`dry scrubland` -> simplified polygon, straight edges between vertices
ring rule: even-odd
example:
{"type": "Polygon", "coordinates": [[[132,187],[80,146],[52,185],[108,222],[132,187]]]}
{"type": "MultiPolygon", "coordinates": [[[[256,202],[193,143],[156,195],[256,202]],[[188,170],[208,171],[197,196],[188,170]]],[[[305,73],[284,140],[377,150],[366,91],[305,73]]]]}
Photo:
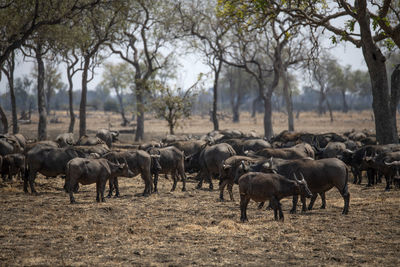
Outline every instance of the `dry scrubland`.
{"type": "MultiPolygon", "coordinates": [[[[238,187],[234,187],[235,202],[218,202],[218,191],[196,190],[194,180],[189,180],[186,192],[180,192],[180,182],[175,193],[168,192],[173,181],[160,178],[159,193],[146,198],[139,196],[144,187],[140,177],[120,179],[121,198],[113,198],[99,204],[95,203],[95,185],[81,186],[80,193],[75,195],[78,204],[70,206],[68,195],[62,191],[63,182],[62,178],[46,179],[39,175],[37,182],[38,196],[23,193],[21,181],[0,182],[0,214],[0,265],[72,265],[76,266],[121,265],[125,266],[138,265],[186,266],[191,265],[244,265],[249,266],[298,264],[303,265],[357,265],[400,266],[400,189],[385,193],[383,184],[371,188],[350,184],[349,189],[351,194],[350,211],[347,216],[340,215],[344,201],[335,189],[327,193],[327,210],[319,210],[320,200],[315,203],[315,210],[302,214],[289,215],[291,199],[282,200],[285,217],[285,223],[273,221],[273,211],[258,210],[255,203],[251,202],[248,209],[249,223],[239,223],[239,204],[238,187]]],[[[346,114],[335,113],[335,122],[330,124],[328,116],[317,117],[312,113],[302,113],[296,122],[296,130],[315,132],[342,132],[352,129],[373,129],[370,112],[346,114]]],[[[118,128],[119,116],[92,112],[88,118],[88,130],[94,130],[100,127],[108,127],[111,120],[113,128],[118,128]]],[[[245,114],[240,124],[234,125],[227,121],[221,121],[221,128],[236,128],[247,132],[253,129],[262,134],[262,116],[257,117],[256,123],[245,114]]],[[[198,117],[188,121],[177,132],[200,134],[211,130],[212,124],[207,120],[198,117]]],[[[148,120],[145,125],[147,139],[164,135],[167,131],[166,123],[155,120],[148,120]]],[[[67,128],[68,118],[62,117],[63,124],[50,124],[48,129],[51,137],[67,128]]],[[[285,114],[274,114],[274,125],[276,133],[286,128],[285,114]]],[[[22,125],[22,132],[34,138],[36,125],[22,125]]],[[[132,135],[123,135],[122,140],[133,140],[132,135]]]]}

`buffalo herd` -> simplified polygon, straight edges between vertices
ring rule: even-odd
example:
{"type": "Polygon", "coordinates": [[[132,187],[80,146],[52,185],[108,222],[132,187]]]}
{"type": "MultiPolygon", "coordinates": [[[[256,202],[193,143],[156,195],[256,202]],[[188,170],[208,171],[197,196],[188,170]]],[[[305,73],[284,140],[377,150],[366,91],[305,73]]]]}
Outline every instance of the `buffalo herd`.
{"type": "Polygon", "coordinates": [[[284,131],[270,140],[259,138],[253,133],[245,134],[237,130],[213,131],[201,137],[169,135],[161,140],[138,144],[124,144],[118,141],[119,132],[100,128],[95,136],[83,136],[77,141],[71,133],[60,134],[54,141],[37,141],[26,140],[22,134],[5,134],[0,136],[0,168],[3,181],[10,180],[15,176],[23,180],[23,189],[27,194],[29,185],[31,193],[36,194],[35,179],[38,173],[48,177],[62,177],[65,181],[64,189],[69,193],[71,203],[76,202],[73,193],[79,191],[79,183],[83,185],[96,183],[96,201],[104,201],[105,183],[109,182],[109,198],[115,193],[115,198],[120,195],[118,184],[118,177],[133,177],[140,174],[145,186],[142,195],[147,196],[158,191],[157,184],[159,175],[171,176],[173,182],[171,191],[175,190],[179,180],[182,184],[181,191],[186,191],[187,174],[195,174],[192,179],[198,180],[197,189],[202,188],[204,181],[209,183],[209,190],[213,189],[213,179],[219,179],[219,200],[224,201],[224,191],[226,186],[231,201],[235,201],[232,189],[235,183],[239,185],[241,221],[247,221],[246,209],[250,199],[260,203],[260,209],[266,200],[273,210],[275,220],[284,220],[280,200],[285,197],[292,196],[294,202],[290,213],[295,213],[299,196],[302,203],[302,213],[312,209],[316,198],[320,195],[322,203],[321,210],[326,208],[326,192],[335,186],[344,199],[343,214],[349,213],[350,197],[348,186],[350,174],[354,184],[361,184],[364,170],[367,178],[367,186],[372,186],[385,178],[385,190],[390,190],[394,185],[399,186],[400,176],[400,144],[377,145],[374,135],[366,131],[358,132],[353,130],[342,134],[332,133],[318,134],[284,131]],[[306,206],[306,198],[310,198],[310,203],[306,206]]]}

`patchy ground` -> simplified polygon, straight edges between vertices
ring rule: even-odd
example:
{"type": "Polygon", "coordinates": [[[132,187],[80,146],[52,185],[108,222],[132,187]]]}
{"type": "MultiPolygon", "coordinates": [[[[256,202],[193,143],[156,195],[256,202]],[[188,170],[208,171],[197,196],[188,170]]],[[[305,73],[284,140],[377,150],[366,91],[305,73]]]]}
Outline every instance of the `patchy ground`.
{"type": "MultiPolygon", "coordinates": [[[[99,204],[95,200],[95,185],[81,186],[79,194],[74,194],[78,204],[70,206],[68,195],[62,190],[63,182],[62,178],[46,179],[40,175],[36,181],[39,196],[23,194],[21,181],[6,182],[0,181],[0,266],[45,265],[52,266],[63,265],[84,266],[119,265],[123,266],[142,265],[148,266],[229,265],[264,266],[269,265],[361,265],[400,266],[400,189],[384,192],[384,183],[368,189],[363,185],[349,185],[350,196],[350,213],[346,216],[342,216],[343,200],[335,188],[327,193],[327,210],[319,210],[320,200],[316,200],[315,209],[304,214],[290,215],[291,199],[282,200],[285,222],[274,222],[272,211],[258,210],[256,203],[250,202],[248,210],[249,223],[240,223],[238,187],[234,187],[235,202],[218,202],[218,191],[196,190],[194,181],[189,181],[186,192],[180,192],[180,182],[175,193],[169,192],[173,181],[160,178],[159,193],[146,198],[139,195],[145,189],[140,177],[120,180],[121,198],[113,198],[99,204]]],[[[317,117],[310,113],[302,114],[295,122],[296,129],[318,133],[334,131],[341,132],[352,129],[373,129],[369,111],[364,113],[334,114],[337,120],[331,124],[327,116],[317,117]]],[[[244,115],[240,124],[233,125],[228,121],[221,121],[221,128],[237,128],[248,132],[253,129],[262,134],[262,118],[259,114],[255,121],[244,115]]],[[[114,121],[113,129],[117,126],[118,116],[93,113],[88,118],[88,129],[93,133],[97,128],[105,127],[114,121]]],[[[180,133],[204,133],[211,130],[212,124],[206,119],[197,118],[186,122],[180,133]]],[[[146,124],[146,138],[164,135],[167,131],[165,122],[150,119],[146,124]]],[[[49,124],[49,136],[53,137],[67,128],[68,120],[64,115],[62,124],[49,124]]],[[[274,125],[276,133],[286,128],[285,114],[274,114],[274,125]]],[[[38,125],[21,125],[22,132],[34,138],[38,125]]],[[[126,134],[121,137],[125,141],[133,140],[132,134],[126,134]]]]}
{"type": "Polygon", "coordinates": [[[1,183],[0,218],[0,265],[72,265],[76,266],[99,265],[176,265],[180,266],[195,265],[286,265],[293,264],[308,265],[365,265],[400,266],[400,189],[385,193],[383,184],[368,189],[363,185],[349,185],[351,195],[350,212],[346,217],[342,215],[343,200],[337,190],[331,190],[327,195],[327,210],[319,210],[320,201],[316,201],[315,210],[302,214],[289,215],[291,199],[282,200],[285,217],[285,223],[273,221],[273,211],[258,210],[256,203],[251,202],[248,209],[249,223],[239,223],[238,187],[234,186],[235,202],[218,202],[218,191],[196,190],[194,183],[188,183],[188,192],[169,192],[172,180],[160,179],[159,193],[146,198],[139,196],[144,187],[139,177],[120,180],[122,198],[113,198],[99,204],[95,202],[95,186],[81,186],[80,193],[75,195],[78,204],[71,205],[67,194],[62,191],[63,182],[61,178],[47,179],[40,177],[37,181],[38,196],[23,194],[20,182],[1,183]]]}

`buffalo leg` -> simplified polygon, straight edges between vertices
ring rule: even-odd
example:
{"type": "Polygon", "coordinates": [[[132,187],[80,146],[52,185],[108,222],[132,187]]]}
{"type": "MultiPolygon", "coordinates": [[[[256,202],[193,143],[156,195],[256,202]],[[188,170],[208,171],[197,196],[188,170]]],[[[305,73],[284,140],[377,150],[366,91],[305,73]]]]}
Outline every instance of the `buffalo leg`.
{"type": "Polygon", "coordinates": [[[107,196],[109,198],[113,197],[112,196],[112,195],[114,188],[114,184],[113,180],[115,179],[109,179],[109,192],[107,196]]]}
{"type": "Polygon", "coordinates": [[[186,191],[186,176],[183,168],[181,171],[180,169],[180,174],[182,182],[182,190],[183,192],[186,191]]]}
{"type": "Polygon", "coordinates": [[[308,208],[308,210],[312,210],[313,206],[318,195],[317,193],[314,193],[311,198],[308,208]]]}
{"type": "Polygon", "coordinates": [[[28,193],[28,177],[25,177],[24,175],[24,180],[23,178],[24,182],[23,189],[25,193],[28,193]]]}
{"type": "Polygon", "coordinates": [[[320,208],[321,209],[325,209],[326,207],[326,199],[325,192],[323,192],[319,194],[321,198],[322,204],[320,208]]]}
{"type": "Polygon", "coordinates": [[[233,184],[228,183],[227,188],[228,192],[230,196],[230,200],[233,201],[234,201],[234,198],[232,190],[233,186],[233,184]]]}
{"type": "Polygon", "coordinates": [[[100,182],[98,182],[100,181],[96,182],[96,201],[99,202],[100,202],[100,182]]]}
{"type": "Polygon", "coordinates": [[[175,191],[177,183],[178,178],[176,172],[174,172],[170,175],[172,175],[173,181],[173,185],[171,189],[171,193],[173,191],[175,191]]]}
{"type": "Polygon", "coordinates": [[[199,181],[196,187],[196,189],[201,189],[202,187],[204,176],[203,175],[199,175],[199,181]]]}
{"type": "MultiPolygon", "coordinates": [[[[221,180],[219,184],[220,196],[220,201],[224,201],[224,197],[223,194],[225,186],[228,184],[228,181],[226,180],[222,181],[221,180]]],[[[229,192],[229,189],[228,190],[229,192]]]]}
{"type": "Polygon", "coordinates": [[[370,169],[368,169],[367,172],[367,176],[368,182],[367,187],[369,187],[373,185],[374,183],[374,177],[375,175],[374,170],[370,169]]]}
{"type": "Polygon", "coordinates": [[[302,211],[303,213],[307,211],[306,203],[306,199],[305,196],[301,196],[300,198],[302,203],[302,211]]]}
{"type": "Polygon", "coordinates": [[[350,193],[348,192],[348,188],[347,183],[341,192],[341,194],[344,200],[344,208],[342,212],[342,214],[348,214],[349,208],[350,197],[350,193]]]}
{"type": "Polygon", "coordinates": [[[293,195],[292,205],[292,209],[290,211],[291,214],[295,214],[297,209],[298,195],[293,195]]]}
{"type": "Polygon", "coordinates": [[[158,173],[155,173],[154,176],[154,182],[153,180],[154,188],[154,192],[157,193],[158,193],[158,186],[157,188],[158,184],[158,173]]]}
{"type": "Polygon", "coordinates": [[[76,202],[73,195],[73,186],[74,186],[70,180],[68,184],[66,184],[66,189],[67,189],[69,193],[70,201],[71,204],[76,203],[76,202]]]}
{"type": "Polygon", "coordinates": [[[386,176],[385,174],[386,184],[385,191],[390,191],[391,185],[391,176],[389,175],[386,176]]]}
{"type": "Polygon", "coordinates": [[[100,190],[101,198],[101,202],[105,202],[104,194],[106,182],[106,180],[102,181],[100,183],[100,190]]]}
{"type": "Polygon", "coordinates": [[[240,197],[240,202],[241,216],[240,218],[241,222],[245,222],[248,221],[246,210],[247,210],[247,206],[250,200],[251,199],[245,196],[247,195],[241,194],[240,197]]]}
{"type": "Polygon", "coordinates": [[[29,184],[31,189],[31,193],[33,194],[37,194],[37,193],[34,186],[34,178],[35,180],[36,173],[30,173],[29,178],[29,184]]]}

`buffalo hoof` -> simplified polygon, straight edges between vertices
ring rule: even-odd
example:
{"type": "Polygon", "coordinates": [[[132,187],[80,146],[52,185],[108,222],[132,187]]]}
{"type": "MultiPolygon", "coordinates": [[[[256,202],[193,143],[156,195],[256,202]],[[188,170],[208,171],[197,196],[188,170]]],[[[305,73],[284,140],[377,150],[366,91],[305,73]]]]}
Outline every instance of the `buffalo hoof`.
{"type": "Polygon", "coordinates": [[[76,204],[76,203],[75,199],[71,199],[70,202],[70,204],[76,204]]]}
{"type": "Polygon", "coordinates": [[[186,188],[182,188],[182,192],[185,192],[186,190],[186,188]]]}
{"type": "Polygon", "coordinates": [[[219,198],[218,201],[221,202],[225,202],[225,199],[223,198],[219,198]]]}
{"type": "Polygon", "coordinates": [[[117,194],[113,197],[116,198],[120,198],[120,196],[121,195],[117,194]]]}
{"type": "Polygon", "coordinates": [[[108,194],[107,197],[107,198],[111,198],[112,196],[112,194],[108,194]]]}
{"type": "Polygon", "coordinates": [[[239,220],[243,223],[248,222],[248,219],[246,218],[242,218],[239,220]]]}
{"type": "Polygon", "coordinates": [[[197,185],[196,188],[197,189],[201,189],[203,187],[201,185],[197,185]]]}
{"type": "Polygon", "coordinates": [[[104,197],[103,199],[102,197],[101,202],[106,202],[104,197]]]}
{"type": "Polygon", "coordinates": [[[385,192],[389,192],[390,190],[390,188],[385,188],[385,192]]]}
{"type": "Polygon", "coordinates": [[[323,205],[319,208],[322,209],[326,209],[326,207],[327,206],[323,205]]]}
{"type": "Polygon", "coordinates": [[[342,214],[345,215],[349,214],[348,213],[348,210],[343,210],[342,214]]]}

